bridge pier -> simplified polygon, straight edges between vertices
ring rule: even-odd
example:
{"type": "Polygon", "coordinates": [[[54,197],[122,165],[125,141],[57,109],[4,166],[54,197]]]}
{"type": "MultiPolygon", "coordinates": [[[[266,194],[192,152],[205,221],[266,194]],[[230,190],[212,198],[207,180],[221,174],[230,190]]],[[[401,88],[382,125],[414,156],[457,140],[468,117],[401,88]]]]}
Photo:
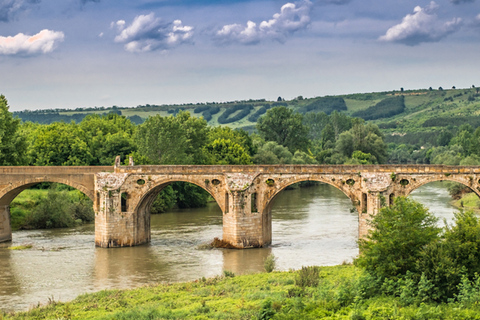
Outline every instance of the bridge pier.
{"type": "MultiPolygon", "coordinates": [[[[150,215],[146,211],[145,205],[136,212],[131,200],[132,194],[121,189],[127,175],[123,174],[107,173],[102,173],[96,174],[96,191],[94,204],[95,212],[95,242],[96,246],[106,248],[134,246],[150,242],[150,215]]],[[[147,206],[152,203],[147,201],[147,206]]]]}
{"type": "Polygon", "coordinates": [[[12,239],[12,233],[10,217],[10,213],[9,206],[7,205],[3,205],[1,206],[0,207],[0,242],[4,242],[11,241],[12,239]]]}
{"type": "Polygon", "coordinates": [[[252,248],[263,247],[271,243],[271,221],[268,220],[270,215],[259,212],[256,208],[251,206],[253,194],[247,190],[237,191],[227,191],[226,209],[223,215],[223,240],[236,248],[252,248]]]}

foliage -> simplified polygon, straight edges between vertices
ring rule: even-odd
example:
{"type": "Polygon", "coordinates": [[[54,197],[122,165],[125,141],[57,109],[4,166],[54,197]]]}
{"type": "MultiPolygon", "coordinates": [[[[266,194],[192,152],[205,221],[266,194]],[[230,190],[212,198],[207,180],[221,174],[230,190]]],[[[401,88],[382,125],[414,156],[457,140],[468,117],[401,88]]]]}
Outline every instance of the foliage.
{"type": "Polygon", "coordinates": [[[375,105],[368,108],[364,110],[360,111],[354,113],[353,116],[362,118],[366,120],[373,120],[383,118],[388,118],[404,112],[405,108],[404,96],[403,95],[397,96],[385,99],[381,101],[375,105]]]}
{"type": "Polygon", "coordinates": [[[303,266],[298,272],[296,277],[295,280],[295,284],[300,287],[302,288],[309,287],[317,287],[319,283],[319,274],[320,270],[319,267],[315,266],[303,266]]]}
{"type": "Polygon", "coordinates": [[[287,164],[292,163],[293,154],[285,147],[280,145],[273,141],[268,141],[270,142],[265,142],[258,148],[258,152],[254,156],[252,161],[256,164],[287,164]]]}
{"type": "Polygon", "coordinates": [[[261,137],[267,141],[273,141],[283,146],[288,148],[290,152],[294,152],[297,150],[305,150],[309,147],[308,132],[308,128],[303,123],[303,116],[298,113],[294,113],[292,110],[285,107],[275,107],[267,111],[267,113],[260,118],[257,123],[257,129],[261,137]]]}
{"type": "Polygon", "coordinates": [[[252,163],[250,155],[247,152],[241,145],[229,139],[220,138],[213,141],[207,148],[211,155],[213,159],[213,163],[223,165],[247,165],[252,163]]]}
{"type": "Polygon", "coordinates": [[[55,319],[59,318],[84,319],[262,319],[369,319],[416,319],[420,320],[443,319],[455,320],[479,318],[480,310],[476,301],[476,284],[470,281],[470,287],[465,283],[459,303],[453,302],[440,304],[429,301],[408,303],[401,298],[379,294],[371,295],[370,286],[375,280],[353,266],[337,266],[335,267],[317,267],[320,274],[318,286],[301,288],[294,285],[297,272],[280,272],[244,275],[232,277],[218,276],[207,279],[203,278],[192,282],[154,285],[130,290],[105,290],[95,293],[82,295],[70,302],[57,302],[41,307],[32,308],[29,311],[3,315],[5,319],[55,319]]]}
{"type": "Polygon", "coordinates": [[[20,121],[18,118],[14,118],[9,111],[8,103],[4,95],[0,95],[0,165],[4,166],[7,165],[22,165],[26,163],[27,159],[26,157],[27,145],[25,137],[19,132],[19,125],[20,121]]]}
{"type": "Polygon", "coordinates": [[[414,201],[404,197],[396,197],[394,203],[389,207],[382,208],[378,214],[372,217],[369,223],[372,228],[365,239],[359,240],[359,249],[361,253],[359,257],[355,260],[356,265],[360,266],[373,275],[380,278],[392,279],[396,279],[407,274],[407,270],[416,275],[418,272],[416,263],[420,258],[423,247],[433,242],[437,239],[440,230],[436,225],[437,219],[422,205],[414,201]]]}
{"type": "Polygon", "coordinates": [[[67,191],[61,185],[53,184],[51,188],[47,190],[41,190],[31,189],[18,199],[14,200],[11,205],[12,223],[12,228],[17,229],[39,229],[52,228],[71,227],[76,225],[77,221],[90,222],[94,220],[93,204],[91,200],[78,190],[67,191]]]}
{"type": "Polygon", "coordinates": [[[203,152],[203,148],[207,141],[207,136],[208,130],[207,123],[204,119],[192,117],[188,112],[180,111],[176,116],[162,117],[158,115],[153,117],[149,117],[143,124],[138,127],[135,136],[135,142],[138,147],[138,153],[146,158],[149,164],[201,164],[206,162],[205,154],[203,152]]]}
{"type": "Polygon", "coordinates": [[[104,116],[92,115],[87,116],[78,126],[79,132],[83,134],[83,139],[86,143],[93,158],[89,165],[113,165],[116,156],[120,155],[123,160],[136,149],[132,137],[135,132],[135,126],[130,120],[123,116],[112,113],[104,116]]]}
{"type": "Polygon", "coordinates": [[[226,109],[221,116],[217,119],[220,124],[225,124],[235,122],[240,120],[244,118],[248,115],[249,115],[252,109],[253,109],[253,105],[249,104],[238,104],[226,109]],[[230,116],[234,114],[236,115],[232,116],[230,116]]]}
{"type": "Polygon", "coordinates": [[[299,108],[298,112],[304,114],[308,112],[323,112],[329,114],[335,111],[346,111],[347,107],[343,98],[335,96],[327,96],[325,97],[317,98],[312,102],[308,104],[303,107],[299,108]]]}
{"type": "Polygon", "coordinates": [[[84,135],[83,131],[74,123],[66,123],[61,122],[48,125],[33,127],[34,130],[29,133],[30,137],[31,145],[29,149],[29,155],[33,165],[45,166],[80,165],[88,165],[93,162],[93,156],[87,142],[83,139],[84,135]]]}
{"type": "Polygon", "coordinates": [[[350,159],[355,151],[361,151],[362,154],[359,153],[356,154],[359,160],[366,157],[363,154],[370,154],[370,156],[366,156],[371,163],[384,163],[387,159],[387,146],[383,140],[383,136],[376,125],[369,124],[365,125],[363,122],[357,122],[351,129],[340,134],[336,146],[337,151],[350,159]]]}
{"type": "Polygon", "coordinates": [[[267,273],[269,273],[275,270],[276,266],[276,258],[273,253],[272,253],[268,255],[264,261],[264,268],[267,273]]]}
{"type": "Polygon", "coordinates": [[[162,189],[162,190],[157,196],[154,201],[150,209],[150,213],[152,214],[156,214],[163,213],[174,207],[177,201],[177,191],[175,190],[174,189],[172,185],[169,185],[162,189]]]}
{"type": "Polygon", "coordinates": [[[253,114],[249,116],[248,121],[253,122],[257,122],[260,117],[261,116],[267,112],[267,110],[271,108],[271,105],[267,105],[263,106],[254,113],[253,114]]]}

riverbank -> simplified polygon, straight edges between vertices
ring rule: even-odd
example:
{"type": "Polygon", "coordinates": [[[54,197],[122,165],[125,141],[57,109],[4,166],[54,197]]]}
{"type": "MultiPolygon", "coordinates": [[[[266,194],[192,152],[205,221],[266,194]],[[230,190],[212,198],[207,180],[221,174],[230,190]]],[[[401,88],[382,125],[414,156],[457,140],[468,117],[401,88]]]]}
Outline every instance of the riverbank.
{"type": "Polygon", "coordinates": [[[82,295],[70,302],[62,303],[51,300],[47,305],[35,308],[29,311],[3,315],[3,319],[366,319],[480,319],[480,307],[474,305],[470,308],[457,303],[409,305],[402,304],[398,298],[380,296],[367,299],[363,298],[361,278],[362,271],[351,265],[329,267],[318,267],[318,274],[314,275],[310,272],[295,271],[264,273],[236,276],[230,272],[208,279],[202,278],[192,282],[153,285],[131,290],[108,290],[82,295]]]}
{"type": "Polygon", "coordinates": [[[477,213],[477,214],[480,213],[480,200],[478,196],[473,192],[471,192],[463,195],[460,199],[456,200],[452,200],[451,204],[460,210],[471,210],[477,213]]]}

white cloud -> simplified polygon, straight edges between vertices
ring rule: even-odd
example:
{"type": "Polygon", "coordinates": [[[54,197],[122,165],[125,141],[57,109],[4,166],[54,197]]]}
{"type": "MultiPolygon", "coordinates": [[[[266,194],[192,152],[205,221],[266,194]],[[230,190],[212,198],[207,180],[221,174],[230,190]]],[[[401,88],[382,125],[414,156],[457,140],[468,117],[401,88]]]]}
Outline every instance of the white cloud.
{"type": "Polygon", "coordinates": [[[401,23],[390,28],[385,34],[378,39],[382,41],[401,43],[412,46],[417,45],[423,42],[437,42],[450,34],[459,30],[463,22],[461,18],[453,18],[452,20],[444,22],[439,19],[436,13],[438,6],[433,0],[430,4],[423,8],[419,6],[414,8],[414,13],[404,17],[401,23]]]}
{"type": "Polygon", "coordinates": [[[0,21],[7,22],[9,21],[19,12],[26,10],[30,4],[35,4],[40,2],[40,0],[0,0],[0,21]]]}
{"type": "Polygon", "coordinates": [[[42,53],[45,54],[53,51],[60,42],[64,40],[64,33],[45,29],[34,35],[31,36],[20,33],[12,37],[4,37],[0,36],[0,54],[5,55],[33,55],[42,53]]]}
{"type": "Polygon", "coordinates": [[[116,26],[120,33],[115,37],[115,41],[121,43],[125,43],[125,50],[132,52],[144,52],[156,50],[164,50],[176,47],[184,43],[191,42],[193,35],[193,27],[183,25],[181,20],[176,20],[170,23],[164,23],[160,19],[155,17],[154,13],[137,16],[129,26],[125,27],[125,20],[120,20],[115,23],[112,23],[112,27],[116,26]]]}
{"type": "Polygon", "coordinates": [[[312,3],[308,0],[297,3],[288,3],[282,6],[280,13],[273,14],[273,18],[267,21],[262,21],[259,25],[249,20],[245,26],[238,24],[232,24],[223,26],[215,35],[216,40],[222,43],[256,44],[264,40],[275,40],[284,42],[287,36],[295,32],[306,28],[310,22],[310,14],[312,3]]]}

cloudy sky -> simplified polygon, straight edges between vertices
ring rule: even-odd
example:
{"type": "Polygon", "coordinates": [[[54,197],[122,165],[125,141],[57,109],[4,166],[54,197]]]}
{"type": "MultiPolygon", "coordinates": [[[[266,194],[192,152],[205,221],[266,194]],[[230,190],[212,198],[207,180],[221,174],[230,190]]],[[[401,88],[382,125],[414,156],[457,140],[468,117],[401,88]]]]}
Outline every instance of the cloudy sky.
{"type": "Polygon", "coordinates": [[[480,85],[480,0],[303,0],[290,2],[277,0],[54,0],[0,0],[0,93],[7,97],[12,111],[28,109],[92,107],[113,105],[131,107],[143,104],[189,103],[284,97],[289,100],[300,95],[311,97],[349,93],[437,87],[467,87],[480,85]]]}

